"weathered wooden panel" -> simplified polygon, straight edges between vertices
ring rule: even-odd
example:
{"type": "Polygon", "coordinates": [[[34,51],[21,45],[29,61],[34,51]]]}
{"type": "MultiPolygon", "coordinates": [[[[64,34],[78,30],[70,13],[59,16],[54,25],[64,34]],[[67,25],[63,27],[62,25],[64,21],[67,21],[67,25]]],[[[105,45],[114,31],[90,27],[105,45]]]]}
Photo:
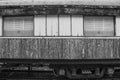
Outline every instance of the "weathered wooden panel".
{"type": "Polygon", "coordinates": [[[61,44],[61,40],[60,39],[56,39],[52,40],[54,39],[49,39],[48,47],[49,51],[48,49],[48,54],[50,59],[61,59],[61,54],[62,56],[61,50],[62,52],[61,44]]]}
{"type": "Polygon", "coordinates": [[[96,47],[96,40],[89,39],[91,40],[88,39],[86,40],[85,41],[85,46],[86,44],[85,48],[86,54],[86,58],[90,58],[90,59],[94,58],[93,59],[97,58],[96,47]]]}
{"type": "Polygon", "coordinates": [[[106,58],[114,58],[114,53],[115,55],[114,48],[114,44],[113,46],[114,42],[113,40],[100,39],[102,40],[86,40],[89,42],[85,42],[87,45],[87,49],[86,47],[87,53],[87,58],[92,58],[90,59],[94,58],[93,59],[99,58],[97,59],[106,58]]]}
{"type": "Polygon", "coordinates": [[[114,16],[120,15],[120,6],[114,6],[108,5],[110,6],[104,5],[95,5],[97,6],[93,5],[64,5],[66,6],[62,5],[34,5],[36,6],[30,5],[28,5],[24,6],[26,5],[21,6],[17,5],[15,6],[0,6],[0,15],[18,15],[16,16],[21,15],[27,15],[25,16],[32,15],[47,15],[45,14],[50,15],[94,15],[92,16],[99,15],[105,16],[109,15],[114,16]]]}
{"type": "Polygon", "coordinates": [[[59,18],[59,32],[60,36],[70,36],[71,34],[71,19],[69,15],[60,15],[59,18]]]}
{"type": "Polygon", "coordinates": [[[63,52],[62,55],[63,53],[62,59],[70,59],[71,58],[70,51],[70,39],[63,39],[63,44],[62,42],[63,46],[62,45],[63,49],[62,47],[63,52]]]}
{"type": "Polygon", "coordinates": [[[48,39],[41,39],[41,47],[40,45],[41,49],[41,58],[44,59],[48,59],[49,58],[49,54],[47,53],[49,53],[48,49],[49,51],[48,44],[48,39]]]}
{"type": "Polygon", "coordinates": [[[104,51],[104,40],[97,40],[96,43],[96,54],[97,54],[96,58],[105,58],[104,51]]]}
{"type": "Polygon", "coordinates": [[[0,39],[0,58],[23,58],[46,59],[104,59],[108,59],[120,58],[120,39],[76,39],[78,38],[74,39],[69,38],[57,39],[47,38],[45,39],[32,39],[27,38],[29,39],[0,39]]]}
{"type": "Polygon", "coordinates": [[[58,36],[58,16],[56,15],[48,15],[47,18],[47,36],[58,36]]]}
{"type": "Polygon", "coordinates": [[[9,48],[10,52],[11,59],[12,58],[19,58],[19,57],[21,53],[20,48],[21,50],[20,45],[20,40],[14,39],[15,40],[11,39],[9,43],[10,50],[9,48]]]}
{"type": "Polygon", "coordinates": [[[79,15],[73,15],[72,18],[72,24],[71,22],[72,26],[72,36],[83,36],[83,16],[79,15]]]}
{"type": "Polygon", "coordinates": [[[0,39],[0,58],[4,57],[3,56],[4,51],[3,44],[3,39],[0,39]]]}
{"type": "Polygon", "coordinates": [[[8,39],[4,39],[2,40],[1,38],[2,43],[1,44],[2,48],[1,46],[1,52],[2,58],[20,58],[21,54],[19,53],[21,53],[20,40],[14,39],[10,39],[6,40],[8,39]]]}
{"type": "Polygon", "coordinates": [[[4,50],[2,54],[3,54],[3,58],[11,58],[10,54],[11,55],[9,48],[10,48],[9,43],[9,39],[7,39],[5,40],[4,38],[3,43],[5,44],[2,45],[4,50]]]}
{"type": "Polygon", "coordinates": [[[114,58],[114,44],[113,46],[114,42],[111,38],[111,40],[104,40],[104,46],[105,44],[104,49],[104,53],[103,53],[105,56],[105,58],[114,58]]]}
{"type": "Polygon", "coordinates": [[[71,39],[70,42],[70,53],[71,59],[81,59],[85,57],[84,47],[85,49],[84,40],[85,39],[71,39]]]}
{"type": "Polygon", "coordinates": [[[119,39],[115,39],[117,40],[114,40],[114,55],[113,53],[114,57],[115,58],[120,58],[120,40],[119,39]]]}
{"type": "Polygon", "coordinates": [[[20,40],[21,40],[20,44],[19,42],[20,46],[19,48],[21,49],[21,54],[20,52],[21,57],[19,58],[35,58],[36,59],[41,58],[41,52],[40,47],[41,43],[40,40],[36,39],[21,39],[23,40],[19,39],[20,40]]]}

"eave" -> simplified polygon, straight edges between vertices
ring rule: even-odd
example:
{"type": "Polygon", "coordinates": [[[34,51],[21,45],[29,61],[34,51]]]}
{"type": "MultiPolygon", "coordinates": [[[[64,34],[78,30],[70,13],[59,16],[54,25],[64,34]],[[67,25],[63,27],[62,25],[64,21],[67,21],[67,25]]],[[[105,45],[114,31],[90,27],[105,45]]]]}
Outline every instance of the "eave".
{"type": "Polygon", "coordinates": [[[97,15],[101,16],[99,15],[108,16],[119,16],[120,14],[120,6],[103,5],[17,5],[15,6],[0,6],[0,15],[4,16],[19,15],[94,15],[94,16],[96,15],[99,16],[97,15]]]}

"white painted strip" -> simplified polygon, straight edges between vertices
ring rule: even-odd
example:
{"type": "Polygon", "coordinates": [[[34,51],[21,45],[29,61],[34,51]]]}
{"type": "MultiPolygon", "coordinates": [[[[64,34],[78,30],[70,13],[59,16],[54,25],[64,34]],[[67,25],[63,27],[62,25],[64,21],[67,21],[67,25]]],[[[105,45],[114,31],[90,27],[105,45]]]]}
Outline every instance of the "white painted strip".
{"type": "Polygon", "coordinates": [[[2,36],[2,28],[3,24],[2,20],[2,16],[0,16],[0,36],[2,36]]]}
{"type": "Polygon", "coordinates": [[[0,6],[5,5],[66,5],[64,4],[71,5],[120,5],[120,0],[0,0],[0,6]]]}
{"type": "Polygon", "coordinates": [[[70,28],[71,30],[70,26],[71,28],[71,22],[70,24],[71,20],[70,22],[70,16],[68,15],[60,15],[59,18],[59,32],[60,36],[70,36],[71,34],[70,30],[71,32],[70,28]]]}
{"type": "Polygon", "coordinates": [[[116,28],[115,32],[116,30],[116,36],[120,36],[120,16],[116,16],[116,23],[115,28],[116,26],[115,30],[116,28]]]}
{"type": "Polygon", "coordinates": [[[82,37],[78,36],[80,37],[0,37],[0,39],[10,39],[8,38],[13,39],[50,39],[48,38],[53,39],[120,39],[120,37],[82,37]]]}
{"type": "Polygon", "coordinates": [[[72,18],[72,36],[83,36],[83,16],[77,15],[73,15],[72,18]]]}
{"type": "Polygon", "coordinates": [[[47,36],[58,36],[58,16],[56,15],[48,15],[47,18],[47,36]]]}
{"type": "Polygon", "coordinates": [[[34,24],[35,27],[34,32],[35,36],[46,36],[46,16],[40,15],[42,16],[38,15],[36,17],[35,15],[34,24]]]}

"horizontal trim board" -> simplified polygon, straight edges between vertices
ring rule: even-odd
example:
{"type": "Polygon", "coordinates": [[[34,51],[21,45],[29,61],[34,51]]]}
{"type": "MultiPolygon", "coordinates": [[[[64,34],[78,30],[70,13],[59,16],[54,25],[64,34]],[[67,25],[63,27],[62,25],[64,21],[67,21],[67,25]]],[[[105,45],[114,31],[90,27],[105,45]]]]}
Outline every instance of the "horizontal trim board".
{"type": "Polygon", "coordinates": [[[42,4],[51,5],[49,4],[54,5],[62,4],[60,5],[71,4],[83,5],[81,4],[88,5],[119,5],[120,4],[119,0],[0,0],[0,5],[44,5],[42,4]]]}
{"type": "Polygon", "coordinates": [[[119,6],[117,5],[21,5],[11,6],[13,5],[7,6],[1,6],[0,4],[0,9],[16,9],[29,8],[39,8],[37,7],[42,8],[102,8],[100,9],[105,8],[103,9],[107,8],[110,9],[108,8],[113,9],[120,9],[120,4],[119,6]]]}
{"type": "Polygon", "coordinates": [[[0,39],[10,39],[8,38],[13,39],[47,39],[45,38],[50,39],[120,39],[120,36],[116,36],[118,37],[0,37],[0,39]]]}
{"type": "Polygon", "coordinates": [[[89,6],[83,5],[85,6],[73,5],[58,5],[52,6],[54,5],[47,5],[49,6],[45,5],[40,6],[42,5],[33,6],[31,5],[29,6],[11,6],[7,7],[3,6],[5,7],[0,7],[0,15],[6,16],[10,16],[13,15],[11,16],[18,15],[16,16],[21,15],[105,15],[112,16],[110,15],[115,16],[120,15],[120,6],[89,6]]]}

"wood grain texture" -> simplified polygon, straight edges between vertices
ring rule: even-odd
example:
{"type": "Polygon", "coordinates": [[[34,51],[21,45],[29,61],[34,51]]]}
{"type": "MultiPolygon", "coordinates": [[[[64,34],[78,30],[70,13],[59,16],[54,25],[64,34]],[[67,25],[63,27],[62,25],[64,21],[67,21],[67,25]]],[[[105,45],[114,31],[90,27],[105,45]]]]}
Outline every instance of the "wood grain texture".
{"type": "Polygon", "coordinates": [[[84,58],[85,55],[84,50],[85,45],[84,44],[84,39],[72,39],[70,44],[71,58],[72,59],[80,59],[84,58]]]}
{"type": "Polygon", "coordinates": [[[3,56],[4,49],[2,45],[3,45],[3,39],[0,39],[0,58],[4,57],[3,56]]]}
{"type": "Polygon", "coordinates": [[[50,58],[48,52],[48,39],[41,39],[41,58],[44,59],[50,58]]]}
{"type": "Polygon", "coordinates": [[[87,58],[91,58],[89,59],[93,58],[93,59],[97,57],[96,54],[96,40],[91,40],[93,39],[87,40],[89,39],[85,40],[86,48],[85,48],[87,56],[87,58]]]}
{"type": "Polygon", "coordinates": [[[68,39],[63,39],[63,44],[62,42],[63,46],[62,45],[63,49],[63,53],[61,54],[63,54],[62,58],[65,59],[70,59],[71,58],[70,53],[70,40],[68,39]]]}
{"type": "Polygon", "coordinates": [[[64,5],[66,6],[62,5],[33,5],[35,6],[31,5],[23,5],[21,6],[18,5],[14,6],[0,6],[0,15],[4,16],[7,15],[5,16],[10,15],[8,16],[13,15],[18,16],[23,15],[27,15],[25,16],[32,15],[90,15],[95,16],[99,15],[104,16],[116,16],[120,15],[120,6],[104,5],[64,5]]]}
{"type": "Polygon", "coordinates": [[[120,40],[118,39],[116,40],[114,40],[114,58],[120,58],[120,40]]]}
{"type": "Polygon", "coordinates": [[[48,52],[49,58],[52,59],[59,59],[60,56],[58,55],[62,54],[61,51],[61,43],[59,39],[56,39],[52,40],[54,39],[49,39],[48,50],[49,48],[48,52]]]}
{"type": "Polygon", "coordinates": [[[114,44],[113,46],[113,40],[111,39],[112,40],[108,40],[104,41],[105,47],[104,45],[104,50],[105,58],[114,58],[114,46],[113,48],[114,44]]]}
{"type": "Polygon", "coordinates": [[[34,39],[30,38],[26,39],[15,39],[17,38],[11,39],[13,38],[9,39],[10,38],[2,39],[1,37],[0,42],[0,58],[28,58],[33,59],[31,58],[38,59],[109,59],[120,58],[120,39],[81,39],[73,38],[75,39],[69,38],[55,39],[49,38],[37,39],[38,38],[34,39]]]}

